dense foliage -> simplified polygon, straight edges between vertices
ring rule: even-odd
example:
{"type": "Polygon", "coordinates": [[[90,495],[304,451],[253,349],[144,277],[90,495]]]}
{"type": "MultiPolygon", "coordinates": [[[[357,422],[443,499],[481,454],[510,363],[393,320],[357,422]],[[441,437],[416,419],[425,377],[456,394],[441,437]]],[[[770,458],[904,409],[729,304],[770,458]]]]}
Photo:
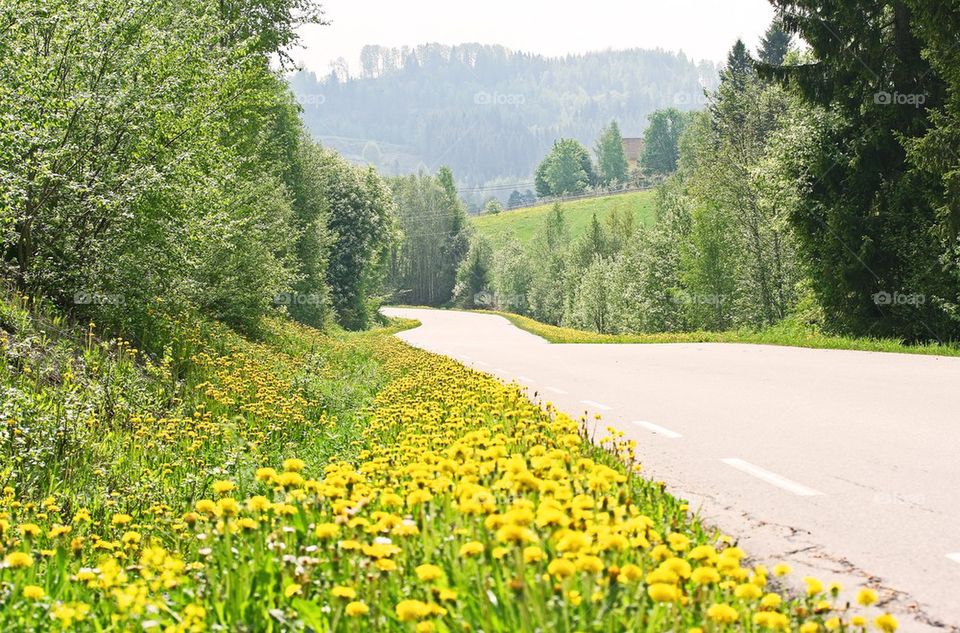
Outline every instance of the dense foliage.
{"type": "Polygon", "coordinates": [[[384,185],[373,172],[360,172],[311,142],[301,126],[298,107],[271,59],[283,60],[300,24],[319,19],[318,11],[302,0],[201,3],[172,0],[79,2],[3,0],[0,6],[0,211],[4,274],[26,292],[51,298],[83,319],[93,317],[151,346],[160,321],[185,312],[197,312],[247,330],[280,304],[304,322],[321,325],[329,319],[331,302],[341,323],[360,328],[369,318],[363,297],[372,291],[375,265],[388,237],[390,201],[384,185]]]}
{"type": "Polygon", "coordinates": [[[446,168],[442,168],[435,177],[424,173],[391,180],[401,234],[401,240],[392,253],[387,283],[395,301],[412,304],[438,306],[449,302],[453,297],[458,268],[469,248],[469,227],[464,207],[457,195],[452,172],[446,168]]]}
{"type": "Polygon", "coordinates": [[[537,195],[543,197],[558,196],[581,193],[599,181],[590,155],[586,148],[574,139],[562,138],[556,141],[552,149],[539,165],[535,173],[535,184],[537,195]]]}
{"type": "Polygon", "coordinates": [[[814,58],[806,63],[761,68],[766,76],[777,78],[794,89],[818,116],[811,126],[812,140],[789,164],[802,193],[791,215],[802,253],[830,326],[859,334],[896,335],[914,339],[955,339],[960,335],[958,267],[957,204],[956,73],[955,62],[957,3],[884,1],[861,3],[855,12],[841,3],[775,0],[787,30],[799,34],[810,45],[814,58]]]}

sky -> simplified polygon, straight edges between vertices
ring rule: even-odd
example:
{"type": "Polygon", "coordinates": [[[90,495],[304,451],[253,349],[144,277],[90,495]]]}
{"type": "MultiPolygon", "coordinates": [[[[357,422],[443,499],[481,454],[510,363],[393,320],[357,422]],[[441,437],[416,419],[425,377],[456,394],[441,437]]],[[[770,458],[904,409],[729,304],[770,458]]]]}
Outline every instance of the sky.
{"type": "Polygon", "coordinates": [[[329,25],[302,27],[303,49],[294,52],[294,58],[307,70],[322,73],[328,72],[330,63],[340,57],[346,58],[352,74],[359,70],[359,52],[365,44],[375,44],[395,47],[433,42],[452,44],[471,42],[503,45],[514,50],[553,56],[599,50],[631,48],[660,48],[671,51],[681,51],[697,60],[722,61],[738,36],[753,50],[774,15],[768,0],[591,0],[585,3],[562,2],[557,0],[321,0],[329,25]]]}

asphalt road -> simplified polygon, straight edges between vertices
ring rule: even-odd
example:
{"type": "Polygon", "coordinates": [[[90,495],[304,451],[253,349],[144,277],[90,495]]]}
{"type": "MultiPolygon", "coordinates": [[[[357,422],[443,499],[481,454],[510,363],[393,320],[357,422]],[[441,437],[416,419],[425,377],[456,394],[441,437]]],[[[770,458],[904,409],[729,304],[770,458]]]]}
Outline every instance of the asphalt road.
{"type": "Polygon", "coordinates": [[[499,316],[453,311],[387,308],[385,314],[421,320],[422,326],[397,335],[412,345],[452,357],[477,369],[526,387],[532,399],[552,402],[570,415],[602,415],[602,426],[614,426],[636,440],[645,475],[666,482],[670,491],[690,501],[706,521],[735,536],[758,563],[789,562],[795,569],[792,582],[798,585],[805,574],[843,583],[851,597],[857,587],[867,584],[880,590],[882,608],[898,615],[903,631],[960,630],[960,358],[731,344],[599,344],[555,345],[519,329],[499,316]]]}

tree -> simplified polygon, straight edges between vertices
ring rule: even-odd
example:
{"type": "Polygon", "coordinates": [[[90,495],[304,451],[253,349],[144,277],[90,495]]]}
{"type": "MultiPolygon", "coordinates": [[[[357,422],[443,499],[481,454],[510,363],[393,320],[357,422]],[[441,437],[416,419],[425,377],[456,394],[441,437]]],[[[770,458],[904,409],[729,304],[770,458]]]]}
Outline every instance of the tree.
{"type": "Polygon", "coordinates": [[[745,46],[742,40],[738,39],[728,54],[727,62],[724,70],[721,74],[721,80],[732,82],[737,89],[741,88],[748,77],[754,73],[753,65],[745,46]]]}
{"type": "Polygon", "coordinates": [[[597,182],[594,170],[588,151],[580,143],[573,139],[559,139],[555,143],[551,151],[537,169],[535,177],[537,190],[537,194],[541,196],[555,196],[580,193],[597,182]]]}
{"type": "Polygon", "coordinates": [[[461,305],[468,308],[479,308],[491,307],[493,299],[490,275],[492,263],[492,255],[490,245],[482,235],[476,235],[471,242],[469,253],[458,269],[456,290],[457,302],[461,305]]]}
{"type": "Polygon", "coordinates": [[[492,284],[495,292],[493,298],[497,308],[506,310],[520,314],[526,314],[528,310],[528,297],[533,281],[531,266],[529,255],[522,244],[514,236],[510,235],[499,244],[493,255],[492,276],[492,284]]]}
{"type": "Polygon", "coordinates": [[[601,133],[594,150],[597,157],[598,181],[605,186],[615,182],[623,183],[627,181],[628,164],[623,145],[623,140],[616,121],[612,121],[601,133]]]}
{"type": "Polygon", "coordinates": [[[648,125],[644,133],[644,147],[640,162],[644,170],[649,173],[660,174],[669,174],[676,170],[679,157],[678,142],[687,120],[686,115],[674,108],[670,108],[657,111],[650,115],[648,125]]]}
{"type": "MultiPolygon", "coordinates": [[[[763,63],[772,66],[779,66],[783,64],[791,44],[792,36],[783,29],[781,24],[778,20],[774,20],[768,27],[761,42],[758,54],[759,60],[763,63]]],[[[737,62],[738,66],[741,62],[738,58],[737,62]]]]}
{"type": "Polygon", "coordinates": [[[503,207],[499,200],[496,197],[492,196],[488,198],[484,205],[483,212],[485,214],[497,214],[503,212],[503,207]]]}
{"type": "Polygon", "coordinates": [[[613,281],[613,265],[599,255],[587,267],[583,273],[583,277],[578,287],[576,301],[576,317],[580,323],[599,333],[607,333],[612,331],[612,305],[611,288],[613,281]]]}
{"type": "Polygon", "coordinates": [[[796,88],[807,104],[820,112],[810,144],[791,158],[791,171],[804,193],[791,217],[829,328],[854,334],[944,340],[960,335],[950,307],[957,298],[957,278],[950,263],[955,245],[938,237],[944,227],[941,208],[948,205],[941,182],[916,169],[907,152],[931,129],[931,114],[944,107],[948,88],[941,74],[924,52],[923,35],[943,52],[946,39],[955,44],[955,32],[930,31],[930,20],[950,25],[952,12],[943,10],[943,3],[875,2],[852,12],[845,6],[802,0],[774,0],[787,31],[800,35],[812,50],[815,61],[795,66],[759,67],[762,74],[796,88]],[[892,305],[880,299],[898,294],[919,299],[892,305]]]}
{"type": "Polygon", "coordinates": [[[464,206],[457,195],[451,170],[442,167],[435,177],[424,173],[391,180],[391,187],[402,239],[393,249],[388,280],[388,285],[397,299],[413,304],[439,306],[452,300],[457,270],[469,247],[468,226],[464,206]]]}
{"type": "Polygon", "coordinates": [[[570,237],[561,203],[555,203],[534,238],[531,250],[532,281],[529,299],[530,309],[535,318],[553,324],[559,324],[563,318],[567,294],[567,261],[569,257],[570,237]]]}
{"type": "Polygon", "coordinates": [[[510,195],[508,199],[507,207],[512,209],[523,205],[524,203],[523,195],[517,190],[513,190],[510,195]]]}
{"type": "Polygon", "coordinates": [[[324,197],[328,205],[328,225],[332,235],[328,279],[338,322],[346,329],[363,329],[367,327],[376,308],[369,302],[378,291],[387,267],[386,257],[394,238],[394,221],[391,196],[387,185],[373,169],[354,166],[332,151],[325,150],[324,178],[324,197]]]}

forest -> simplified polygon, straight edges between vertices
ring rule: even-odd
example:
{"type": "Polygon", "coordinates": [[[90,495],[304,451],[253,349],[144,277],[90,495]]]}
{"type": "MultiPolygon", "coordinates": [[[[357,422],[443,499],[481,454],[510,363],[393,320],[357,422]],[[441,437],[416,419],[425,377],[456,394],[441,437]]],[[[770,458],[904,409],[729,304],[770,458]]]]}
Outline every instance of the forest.
{"type": "MultiPolygon", "coordinates": [[[[522,190],[531,189],[534,168],[557,137],[570,137],[588,144],[613,118],[619,122],[625,136],[641,136],[650,113],[662,108],[675,107],[684,111],[701,107],[703,89],[716,87],[717,69],[710,61],[697,63],[680,54],[657,50],[606,51],[553,59],[496,46],[473,44],[451,46],[430,44],[399,49],[368,45],[362,52],[360,70],[345,68],[345,63],[324,76],[301,71],[289,80],[303,108],[306,126],[321,142],[342,152],[349,159],[373,165],[385,173],[395,175],[420,171],[436,172],[444,164],[452,169],[465,196],[485,185],[496,194],[507,184],[522,190]]],[[[510,190],[499,196],[505,202],[510,190]]]]}

